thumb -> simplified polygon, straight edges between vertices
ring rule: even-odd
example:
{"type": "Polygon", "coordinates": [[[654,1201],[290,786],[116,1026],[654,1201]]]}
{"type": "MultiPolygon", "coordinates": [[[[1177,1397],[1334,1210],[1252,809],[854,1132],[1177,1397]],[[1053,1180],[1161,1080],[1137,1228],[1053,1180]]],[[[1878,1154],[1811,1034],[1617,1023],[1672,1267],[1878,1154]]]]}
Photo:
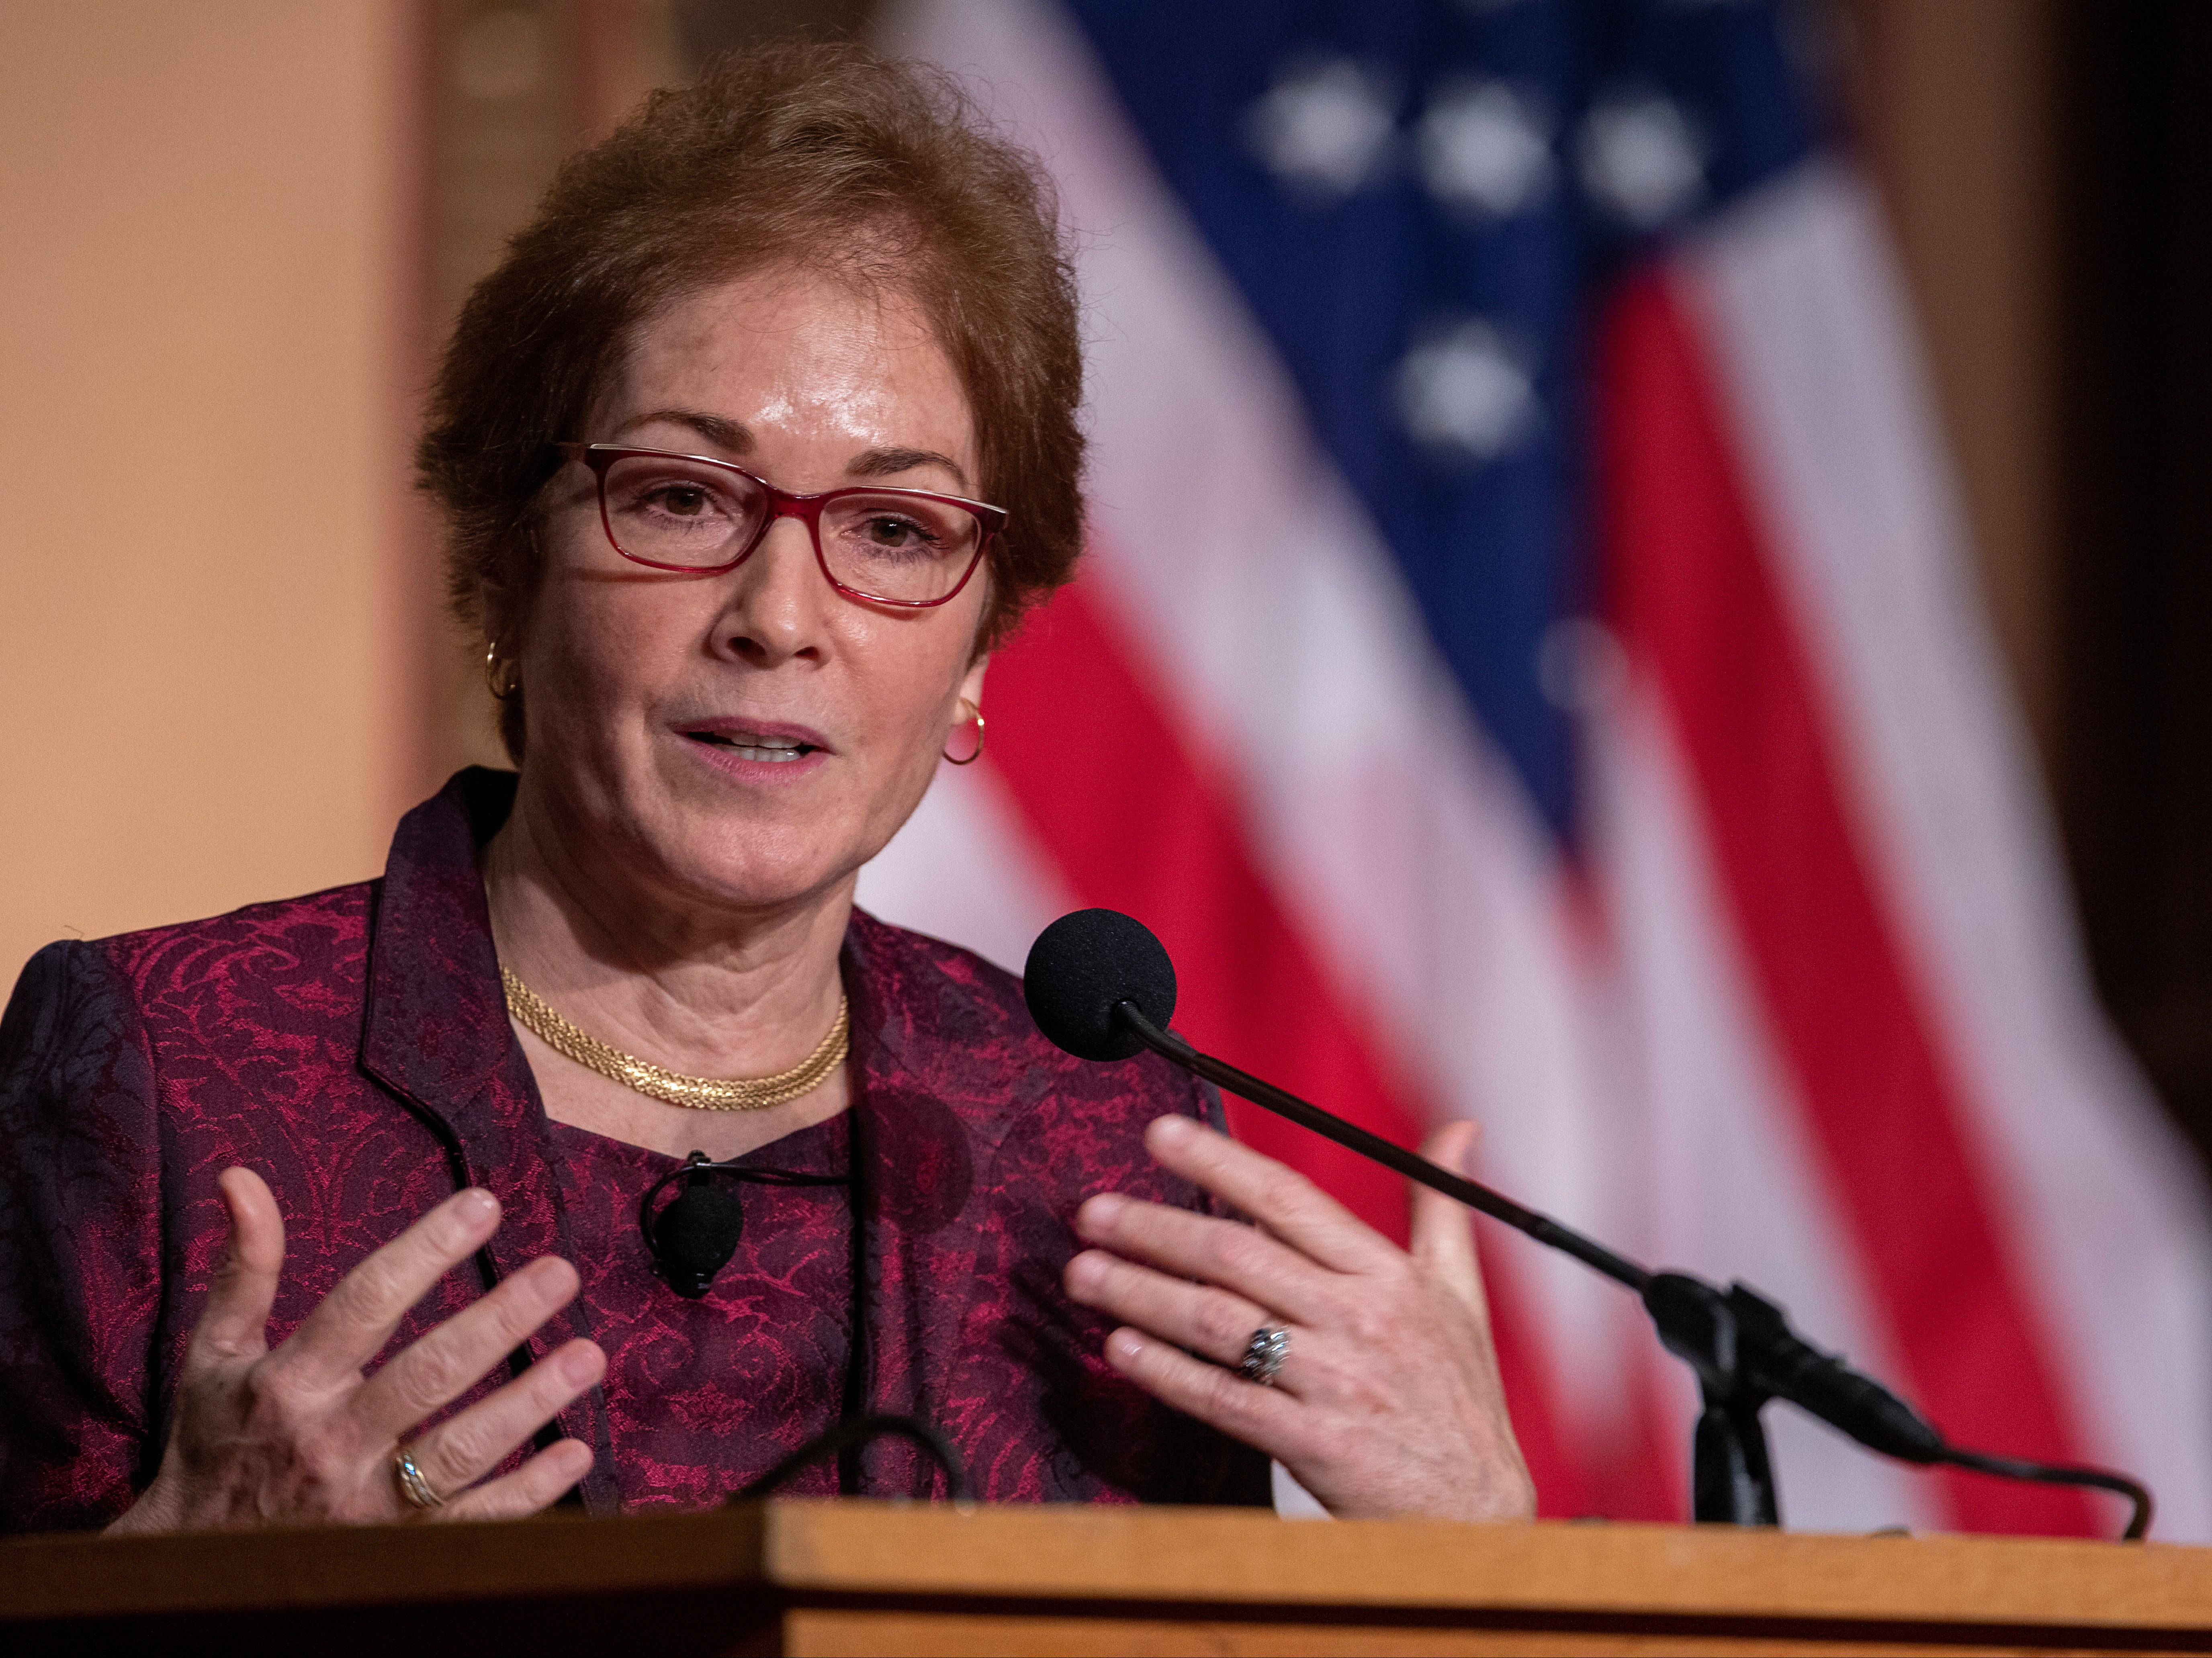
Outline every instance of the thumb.
{"type": "Polygon", "coordinates": [[[209,1299],[188,1345],[187,1369],[219,1361],[256,1358],[266,1350],[265,1327],[277,1287],[284,1251],[284,1233],[280,1212],[265,1182],[251,1169],[237,1166],[226,1170],[217,1182],[229,1217],[229,1249],[210,1286],[209,1299]]]}
{"type": "MultiPolygon", "coordinates": [[[[1411,1199],[1410,1252],[1416,1261],[1466,1303],[1486,1327],[1489,1312],[1474,1241],[1471,1212],[1460,1203],[1416,1182],[1409,1182],[1411,1199]]],[[[1434,1129],[1423,1144],[1422,1154],[1428,1161],[1452,1173],[1467,1176],[1482,1132],[1479,1122],[1461,1120],[1434,1129]]]]}

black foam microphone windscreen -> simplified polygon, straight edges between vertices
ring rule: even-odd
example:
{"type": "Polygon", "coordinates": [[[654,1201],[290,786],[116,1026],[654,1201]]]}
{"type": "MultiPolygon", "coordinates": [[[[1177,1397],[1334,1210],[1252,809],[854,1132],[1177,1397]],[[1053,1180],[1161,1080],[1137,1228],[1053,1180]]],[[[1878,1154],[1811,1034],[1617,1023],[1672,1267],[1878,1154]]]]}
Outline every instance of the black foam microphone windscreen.
{"type": "Polygon", "coordinates": [[[1091,908],[1072,913],[1054,922],[1037,937],[1027,958],[1024,977],[1025,1000],[1040,1032],[1060,1048],[1094,1062],[1125,1059],[1139,1053],[1142,1044],[1115,1019],[1113,1011],[1117,1001],[1132,1001],[1152,1023],[1164,1030],[1171,1020],[1176,1000],[1176,976],[1170,958],[1160,942],[1140,921],[1112,909],[1091,908]]]}
{"type": "Polygon", "coordinates": [[[653,1225],[649,1242],[666,1282],[681,1294],[695,1297],[703,1295],[717,1273],[732,1257],[743,1234],[743,1203],[735,1189],[696,1175],[686,1178],[676,1198],[661,1211],[653,1225]]]}

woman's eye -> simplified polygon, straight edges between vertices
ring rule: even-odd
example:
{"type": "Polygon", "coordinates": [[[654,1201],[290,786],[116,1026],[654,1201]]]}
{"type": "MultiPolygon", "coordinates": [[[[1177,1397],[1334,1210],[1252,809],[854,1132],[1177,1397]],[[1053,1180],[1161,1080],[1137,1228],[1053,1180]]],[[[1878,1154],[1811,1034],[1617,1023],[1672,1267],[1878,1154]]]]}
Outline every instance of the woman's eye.
{"type": "Polygon", "coordinates": [[[927,543],[931,539],[920,526],[907,519],[879,515],[869,520],[867,529],[870,538],[879,545],[889,548],[906,549],[927,543]]]}
{"type": "Polygon", "coordinates": [[[673,484],[665,486],[648,497],[648,503],[674,516],[696,517],[704,514],[712,504],[710,492],[702,486],[693,484],[673,484]]]}

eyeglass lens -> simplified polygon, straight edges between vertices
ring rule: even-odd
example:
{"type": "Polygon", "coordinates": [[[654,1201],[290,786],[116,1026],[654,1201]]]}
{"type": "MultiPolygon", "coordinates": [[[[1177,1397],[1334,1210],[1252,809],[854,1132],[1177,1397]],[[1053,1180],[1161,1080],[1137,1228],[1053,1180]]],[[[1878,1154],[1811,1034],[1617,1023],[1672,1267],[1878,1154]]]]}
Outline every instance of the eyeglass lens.
{"type": "MultiPolygon", "coordinates": [[[[678,457],[626,456],[607,467],[603,485],[608,525],[618,550],[636,559],[680,568],[709,568],[730,563],[750,544],[770,508],[767,494],[746,475],[678,457]]],[[[938,599],[954,589],[964,576],[983,532],[978,519],[960,507],[889,491],[842,493],[823,507],[817,535],[823,557],[836,580],[862,594],[908,602],[938,599]]]]}

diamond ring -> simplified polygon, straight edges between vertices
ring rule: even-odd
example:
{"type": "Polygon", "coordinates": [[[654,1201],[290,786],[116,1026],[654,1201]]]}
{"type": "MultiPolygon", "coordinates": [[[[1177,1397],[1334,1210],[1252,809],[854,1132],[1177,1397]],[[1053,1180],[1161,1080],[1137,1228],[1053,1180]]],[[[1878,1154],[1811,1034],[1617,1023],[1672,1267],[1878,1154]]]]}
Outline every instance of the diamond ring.
{"type": "Polygon", "coordinates": [[[1285,1326],[1262,1324],[1250,1336],[1238,1369],[1243,1378],[1261,1386],[1273,1387],[1287,1357],[1291,1333],[1285,1326]]]}
{"type": "Polygon", "coordinates": [[[393,1467],[401,1494],[410,1505],[418,1509],[429,1509],[442,1506],[446,1499],[435,1491],[416,1462],[410,1445],[402,1444],[394,1448],[393,1467]]]}

